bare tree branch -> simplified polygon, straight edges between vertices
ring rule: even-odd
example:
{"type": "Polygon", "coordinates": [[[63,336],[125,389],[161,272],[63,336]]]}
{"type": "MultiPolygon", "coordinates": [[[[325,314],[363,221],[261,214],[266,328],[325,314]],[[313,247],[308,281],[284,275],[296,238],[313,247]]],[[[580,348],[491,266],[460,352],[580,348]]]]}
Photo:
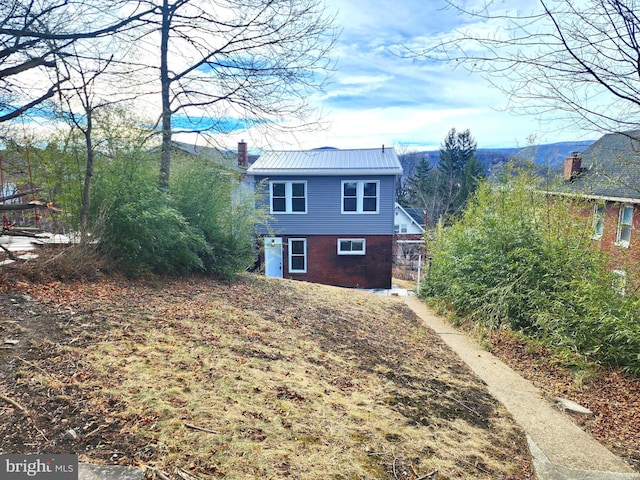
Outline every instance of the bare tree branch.
{"type": "Polygon", "coordinates": [[[636,2],[629,0],[587,0],[583,2],[568,0],[538,0],[536,8],[529,12],[505,11],[504,2],[489,1],[476,11],[466,10],[458,0],[451,0],[448,4],[466,19],[468,26],[434,44],[408,46],[404,54],[410,57],[444,61],[484,76],[492,85],[505,93],[508,98],[507,108],[516,112],[552,115],[571,120],[586,128],[601,131],[618,131],[638,128],[640,124],[640,19],[636,2]]]}

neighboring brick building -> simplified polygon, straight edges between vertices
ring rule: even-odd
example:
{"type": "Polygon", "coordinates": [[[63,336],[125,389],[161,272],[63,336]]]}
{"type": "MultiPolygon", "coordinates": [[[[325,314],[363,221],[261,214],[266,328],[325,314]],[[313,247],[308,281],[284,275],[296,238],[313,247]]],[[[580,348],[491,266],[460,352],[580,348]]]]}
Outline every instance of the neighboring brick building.
{"type": "Polygon", "coordinates": [[[247,175],[253,179],[256,188],[264,188],[263,202],[267,202],[272,221],[258,228],[264,247],[262,259],[266,276],[282,277],[339,286],[366,288],[391,288],[392,273],[394,217],[395,178],[403,172],[394,150],[383,147],[379,149],[342,150],[328,149],[304,151],[274,151],[265,153],[248,168],[247,175]]]}
{"type": "Polygon", "coordinates": [[[592,203],[590,214],[593,218],[593,239],[611,255],[611,269],[620,274],[623,280],[629,276],[634,285],[640,285],[640,237],[637,233],[640,222],[640,130],[605,135],[581,153],[576,153],[565,160],[564,173],[565,184],[555,193],[589,199],[592,203]]]}

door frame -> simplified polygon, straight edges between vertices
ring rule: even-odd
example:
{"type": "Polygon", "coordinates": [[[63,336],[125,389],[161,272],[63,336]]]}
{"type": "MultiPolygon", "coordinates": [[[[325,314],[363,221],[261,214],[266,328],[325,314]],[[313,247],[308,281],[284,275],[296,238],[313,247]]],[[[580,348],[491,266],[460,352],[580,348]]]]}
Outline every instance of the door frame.
{"type": "Polygon", "coordinates": [[[264,271],[266,277],[283,278],[283,237],[263,237],[264,245],[264,258],[265,260],[264,271]],[[275,265],[271,263],[275,261],[275,265]]]}

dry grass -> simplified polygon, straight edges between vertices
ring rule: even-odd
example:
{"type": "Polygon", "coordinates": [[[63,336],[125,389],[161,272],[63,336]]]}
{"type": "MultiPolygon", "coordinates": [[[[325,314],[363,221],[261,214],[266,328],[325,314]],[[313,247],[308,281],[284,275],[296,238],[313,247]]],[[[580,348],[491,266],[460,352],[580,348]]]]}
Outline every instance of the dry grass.
{"type": "Polygon", "coordinates": [[[22,389],[64,391],[73,397],[82,396],[81,409],[92,417],[76,427],[82,433],[74,448],[82,449],[81,460],[104,461],[101,451],[108,443],[112,460],[143,465],[151,471],[178,468],[204,478],[415,479],[437,470],[439,478],[531,478],[530,464],[523,433],[473,374],[430,331],[426,330],[399,299],[378,297],[365,293],[298,282],[266,279],[247,275],[230,286],[205,279],[169,282],[152,285],[101,282],[93,285],[54,286],[73,312],[66,323],[59,322],[66,337],[43,349],[60,364],[74,364],[76,375],[64,378],[43,355],[33,362],[50,376],[32,370],[22,389]],[[108,434],[117,431],[127,449],[108,434]]]}

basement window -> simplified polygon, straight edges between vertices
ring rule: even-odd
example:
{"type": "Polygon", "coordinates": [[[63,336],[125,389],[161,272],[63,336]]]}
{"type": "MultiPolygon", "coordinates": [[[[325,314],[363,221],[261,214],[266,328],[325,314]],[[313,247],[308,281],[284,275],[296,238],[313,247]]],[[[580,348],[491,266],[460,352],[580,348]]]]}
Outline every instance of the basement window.
{"type": "Polygon", "coordinates": [[[289,273],[307,273],[307,240],[304,238],[290,238],[288,242],[288,247],[289,273]]]}
{"type": "Polygon", "coordinates": [[[365,255],[366,251],[366,239],[338,239],[338,255],[365,255]]]}

